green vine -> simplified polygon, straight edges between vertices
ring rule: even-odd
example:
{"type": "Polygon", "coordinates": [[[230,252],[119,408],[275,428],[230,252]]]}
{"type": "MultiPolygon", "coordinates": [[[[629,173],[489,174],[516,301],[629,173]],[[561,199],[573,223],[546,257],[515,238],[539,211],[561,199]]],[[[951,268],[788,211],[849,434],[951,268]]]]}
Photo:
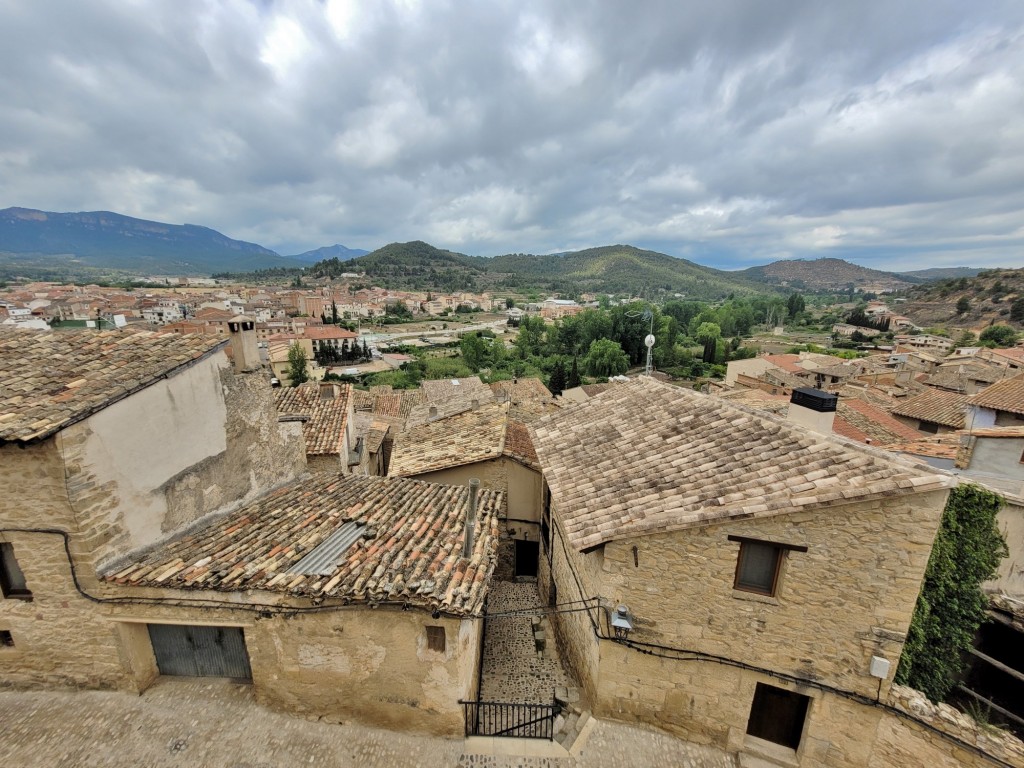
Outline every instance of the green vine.
{"type": "Polygon", "coordinates": [[[1008,554],[1006,542],[996,526],[996,516],[1003,503],[1001,496],[975,485],[962,484],[951,492],[938,530],[895,679],[897,683],[910,686],[924,693],[934,702],[943,700],[955,685],[966,663],[966,652],[972,645],[976,631],[985,619],[988,601],[980,587],[982,583],[994,577],[1000,560],[1008,554]]]}

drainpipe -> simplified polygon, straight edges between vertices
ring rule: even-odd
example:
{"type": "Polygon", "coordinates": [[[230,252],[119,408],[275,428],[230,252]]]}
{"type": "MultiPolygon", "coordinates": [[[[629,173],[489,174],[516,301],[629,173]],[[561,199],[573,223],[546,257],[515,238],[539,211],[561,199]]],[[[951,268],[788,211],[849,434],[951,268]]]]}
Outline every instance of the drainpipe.
{"type": "Polygon", "coordinates": [[[470,478],[468,487],[469,501],[469,506],[466,523],[463,547],[463,557],[467,558],[471,557],[474,543],[474,530],[476,522],[477,504],[478,489],[480,484],[479,478],[470,478]]]}

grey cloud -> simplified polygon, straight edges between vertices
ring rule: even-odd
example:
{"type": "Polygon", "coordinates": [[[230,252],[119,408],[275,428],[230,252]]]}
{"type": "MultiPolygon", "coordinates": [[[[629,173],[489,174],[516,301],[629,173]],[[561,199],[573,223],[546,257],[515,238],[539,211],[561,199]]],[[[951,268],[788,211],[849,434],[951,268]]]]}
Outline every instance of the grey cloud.
{"type": "Polygon", "coordinates": [[[621,241],[722,265],[761,262],[780,256],[840,255],[909,268],[947,257],[1020,266],[1024,141],[1016,130],[1024,104],[1024,10],[1015,2],[969,7],[955,0],[899,3],[759,3],[443,2],[358,4],[348,26],[335,30],[331,2],[77,2],[0,0],[0,170],[7,204],[64,210],[110,208],[148,218],[199,223],[291,253],[338,241],[357,248],[416,238],[470,253],[545,252],[621,241]]]}

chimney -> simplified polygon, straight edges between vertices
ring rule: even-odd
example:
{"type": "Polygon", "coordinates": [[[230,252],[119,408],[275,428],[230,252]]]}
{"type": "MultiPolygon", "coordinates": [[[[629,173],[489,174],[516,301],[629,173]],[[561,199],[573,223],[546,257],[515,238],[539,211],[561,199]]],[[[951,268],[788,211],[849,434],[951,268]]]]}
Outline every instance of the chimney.
{"type": "Polygon", "coordinates": [[[468,486],[468,496],[469,503],[464,536],[463,549],[463,557],[467,558],[471,557],[474,544],[474,531],[476,523],[478,489],[480,484],[479,478],[470,478],[468,486]]]}
{"type": "Polygon", "coordinates": [[[831,434],[833,426],[838,399],[837,395],[811,388],[795,388],[792,393],[787,417],[790,422],[822,434],[831,434]]]}
{"type": "Polygon", "coordinates": [[[438,410],[436,406],[430,406],[428,412],[429,418],[433,419],[438,416],[438,410]]]}
{"type": "Polygon", "coordinates": [[[256,322],[251,318],[239,314],[228,321],[230,344],[232,350],[234,369],[236,373],[250,372],[259,369],[261,365],[254,326],[256,322]]]}
{"type": "Polygon", "coordinates": [[[327,400],[334,399],[337,394],[337,389],[335,383],[322,381],[319,384],[319,392],[321,400],[327,400]]]}

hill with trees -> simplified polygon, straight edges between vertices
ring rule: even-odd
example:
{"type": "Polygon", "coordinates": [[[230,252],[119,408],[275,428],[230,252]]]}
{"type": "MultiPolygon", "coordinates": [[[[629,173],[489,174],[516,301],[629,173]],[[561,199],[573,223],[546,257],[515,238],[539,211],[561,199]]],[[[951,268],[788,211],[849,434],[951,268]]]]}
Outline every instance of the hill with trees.
{"type": "Polygon", "coordinates": [[[806,291],[830,291],[859,290],[867,292],[891,291],[905,289],[922,282],[922,278],[915,278],[900,274],[870,269],[837,258],[822,258],[813,260],[780,260],[764,266],[751,267],[736,274],[767,286],[777,286],[806,291]]]}
{"type": "Polygon", "coordinates": [[[946,326],[979,332],[989,326],[999,324],[1008,325],[1018,330],[1024,329],[1024,269],[994,269],[981,272],[974,277],[952,278],[912,288],[905,293],[906,300],[898,309],[920,326],[946,326]]]}
{"type": "Polygon", "coordinates": [[[419,240],[408,243],[392,243],[365,256],[345,262],[332,259],[316,264],[308,273],[314,277],[335,277],[345,272],[359,271],[385,287],[448,291],[467,290],[535,290],[574,296],[584,293],[624,294],[654,299],[680,297],[703,300],[721,299],[731,295],[752,295],[765,292],[765,286],[743,278],[734,273],[704,267],[682,259],[625,245],[608,246],[555,255],[509,254],[491,258],[470,256],[440,249],[419,240]]]}

